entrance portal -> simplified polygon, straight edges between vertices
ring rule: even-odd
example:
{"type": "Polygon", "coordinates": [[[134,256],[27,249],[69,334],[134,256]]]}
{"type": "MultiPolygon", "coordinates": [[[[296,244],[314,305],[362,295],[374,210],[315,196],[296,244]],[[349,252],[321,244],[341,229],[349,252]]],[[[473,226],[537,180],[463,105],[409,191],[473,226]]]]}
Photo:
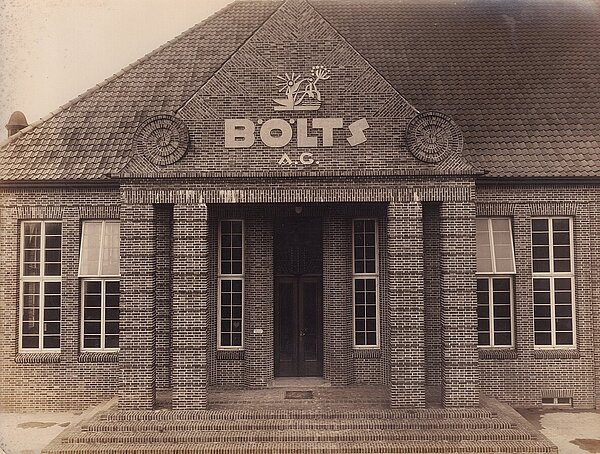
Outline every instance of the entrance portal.
{"type": "Polygon", "coordinates": [[[275,298],[274,322],[275,376],[322,376],[323,371],[322,350],[322,237],[321,220],[312,218],[291,218],[275,220],[274,243],[275,298]]]}

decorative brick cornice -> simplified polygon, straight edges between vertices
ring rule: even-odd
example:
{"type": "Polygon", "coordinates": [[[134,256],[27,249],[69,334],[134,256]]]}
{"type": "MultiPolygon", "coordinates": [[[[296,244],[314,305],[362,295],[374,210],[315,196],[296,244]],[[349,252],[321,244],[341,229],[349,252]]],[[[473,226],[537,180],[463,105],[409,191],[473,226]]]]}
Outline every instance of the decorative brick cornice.
{"type": "Polygon", "coordinates": [[[381,349],[377,348],[378,349],[353,349],[352,353],[352,357],[354,358],[369,359],[373,359],[380,358],[381,356],[381,349]]]}
{"type": "Polygon", "coordinates": [[[538,349],[534,351],[534,358],[539,359],[580,359],[580,352],[576,349],[538,349]]]}
{"type": "Polygon", "coordinates": [[[64,207],[60,206],[18,206],[17,209],[17,215],[18,219],[62,219],[64,212],[64,207]]]}
{"type": "Polygon", "coordinates": [[[501,202],[499,203],[478,203],[476,206],[476,216],[514,216],[516,203],[501,202]]]}
{"type": "Polygon", "coordinates": [[[81,363],[118,363],[119,356],[118,352],[81,352],[77,360],[81,363]]]}
{"type": "Polygon", "coordinates": [[[483,348],[479,350],[479,358],[482,359],[501,359],[499,360],[506,359],[516,359],[518,356],[516,350],[512,348],[483,348]]]}
{"type": "Polygon", "coordinates": [[[119,219],[120,209],[119,205],[101,205],[99,206],[83,206],[79,207],[79,214],[80,218],[85,219],[119,219]]]}
{"type": "Polygon", "coordinates": [[[15,358],[15,362],[19,364],[28,364],[51,363],[60,363],[61,359],[60,353],[18,353],[15,358]]]}
{"type": "Polygon", "coordinates": [[[245,356],[245,351],[243,350],[217,350],[216,357],[219,360],[243,360],[245,356]]]}
{"type": "Polygon", "coordinates": [[[529,203],[531,216],[573,216],[577,215],[579,203],[571,202],[543,202],[539,203],[529,203]]]}
{"type": "Polygon", "coordinates": [[[364,186],[358,185],[353,181],[327,187],[295,185],[287,187],[268,185],[250,185],[233,189],[190,185],[188,189],[147,187],[139,186],[123,188],[122,199],[124,203],[137,204],[196,204],[200,203],[211,204],[270,203],[343,203],[366,202],[390,202],[394,201],[405,202],[418,201],[422,202],[437,201],[472,201],[474,197],[474,184],[468,181],[464,183],[450,183],[410,184],[410,182],[397,182],[393,184],[364,186]],[[404,187],[397,187],[403,183],[404,187]]]}

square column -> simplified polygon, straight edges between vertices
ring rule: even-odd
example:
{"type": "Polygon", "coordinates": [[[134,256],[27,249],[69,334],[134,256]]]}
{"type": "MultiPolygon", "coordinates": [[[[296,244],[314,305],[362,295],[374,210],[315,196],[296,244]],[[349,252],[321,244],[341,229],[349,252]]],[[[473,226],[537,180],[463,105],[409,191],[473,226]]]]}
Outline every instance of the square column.
{"type": "Polygon", "coordinates": [[[245,282],[244,337],[246,368],[246,382],[249,387],[256,388],[266,387],[273,380],[274,370],[273,325],[274,290],[273,279],[273,224],[272,219],[266,217],[261,212],[254,214],[246,220],[246,256],[245,263],[246,277],[245,282]]]}
{"type": "Polygon", "coordinates": [[[153,410],[155,399],[155,236],[154,209],[152,205],[143,205],[123,204],[120,211],[121,221],[121,289],[120,312],[120,345],[119,360],[121,372],[121,381],[119,387],[119,409],[153,410]]]}
{"type": "Polygon", "coordinates": [[[207,405],[207,305],[208,293],[207,289],[208,279],[208,217],[206,204],[175,204],[173,211],[173,236],[172,285],[173,290],[171,331],[172,335],[172,364],[171,379],[173,395],[172,405],[173,409],[205,409],[207,405]]]}
{"type": "Polygon", "coordinates": [[[323,310],[324,352],[325,376],[333,386],[343,386],[352,383],[353,377],[352,348],[353,344],[352,288],[352,263],[349,259],[352,255],[351,248],[352,234],[350,221],[341,215],[333,214],[324,218],[323,227],[323,283],[324,293],[323,310]]]}
{"type": "Polygon", "coordinates": [[[390,403],[392,408],[411,408],[425,407],[425,348],[424,303],[423,252],[422,206],[419,202],[401,203],[392,202],[388,206],[388,275],[390,374],[390,403]]]}
{"type": "Polygon", "coordinates": [[[443,202],[441,208],[441,224],[442,300],[441,315],[442,337],[442,402],[445,407],[470,407],[479,405],[479,380],[477,338],[476,283],[475,275],[476,267],[475,204],[471,202],[443,202]]]}

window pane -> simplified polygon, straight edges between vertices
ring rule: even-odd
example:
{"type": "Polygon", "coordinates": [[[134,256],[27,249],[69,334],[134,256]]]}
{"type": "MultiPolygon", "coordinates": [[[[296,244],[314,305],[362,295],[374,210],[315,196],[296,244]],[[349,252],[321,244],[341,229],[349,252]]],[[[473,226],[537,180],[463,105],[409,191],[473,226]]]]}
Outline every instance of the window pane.
{"type": "Polygon", "coordinates": [[[220,223],[220,268],[221,274],[228,275],[241,275],[243,272],[243,221],[239,220],[222,220],[220,223]]]}
{"type": "Polygon", "coordinates": [[[495,271],[499,273],[514,273],[515,269],[514,256],[512,244],[512,237],[511,224],[509,218],[492,218],[491,223],[493,235],[494,251],[496,269],[495,271]]]}
{"type": "Polygon", "coordinates": [[[377,306],[377,282],[375,278],[355,278],[354,291],[354,304],[355,334],[355,345],[360,346],[377,346],[377,306]]]}
{"type": "Polygon", "coordinates": [[[242,339],[241,335],[242,331],[242,315],[243,299],[242,290],[243,288],[241,279],[222,279],[220,285],[220,314],[221,322],[220,326],[221,336],[221,346],[226,347],[242,347],[242,339]]]}
{"type": "Polygon", "coordinates": [[[49,349],[56,349],[60,348],[60,340],[59,336],[44,336],[44,343],[43,347],[49,349]]]}
{"type": "Polygon", "coordinates": [[[23,276],[39,276],[41,271],[40,265],[41,249],[41,238],[42,222],[26,222],[22,225],[23,231],[23,276]]]}
{"type": "Polygon", "coordinates": [[[119,222],[110,221],[106,221],[104,227],[104,234],[102,244],[102,261],[100,274],[106,276],[114,276],[119,274],[120,260],[120,233],[119,222]]]}
{"type": "Polygon", "coordinates": [[[376,232],[377,224],[375,220],[353,220],[353,240],[354,262],[353,266],[355,274],[374,274],[377,272],[376,241],[376,232]]]}
{"type": "Polygon", "coordinates": [[[105,344],[105,348],[119,348],[119,336],[117,335],[107,335],[106,337],[105,344]]]}
{"type": "Polygon", "coordinates": [[[80,274],[85,275],[99,275],[99,265],[101,241],[102,222],[94,221],[86,221],[83,223],[82,242],[80,264],[80,274]]]}

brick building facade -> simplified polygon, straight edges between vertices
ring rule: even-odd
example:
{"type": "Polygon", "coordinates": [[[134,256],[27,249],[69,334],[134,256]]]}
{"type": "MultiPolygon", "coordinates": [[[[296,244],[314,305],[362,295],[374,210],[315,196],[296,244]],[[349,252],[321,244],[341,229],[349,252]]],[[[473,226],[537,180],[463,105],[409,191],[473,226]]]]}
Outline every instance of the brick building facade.
{"type": "Polygon", "coordinates": [[[1,408],[83,408],[117,394],[121,409],[153,409],[157,390],[173,390],[173,409],[204,409],[212,386],[264,388],[281,376],[319,376],[338,387],[358,383],[387,385],[391,407],[424,407],[427,386],[439,388],[445,407],[477,407],[481,392],[518,406],[571,405],[576,408],[600,408],[600,123],[598,13],[565,4],[526,3],[507,12],[494,5],[365,3],[289,0],[236,2],[40,121],[11,136],[0,152],[0,255],[1,408]]]}

